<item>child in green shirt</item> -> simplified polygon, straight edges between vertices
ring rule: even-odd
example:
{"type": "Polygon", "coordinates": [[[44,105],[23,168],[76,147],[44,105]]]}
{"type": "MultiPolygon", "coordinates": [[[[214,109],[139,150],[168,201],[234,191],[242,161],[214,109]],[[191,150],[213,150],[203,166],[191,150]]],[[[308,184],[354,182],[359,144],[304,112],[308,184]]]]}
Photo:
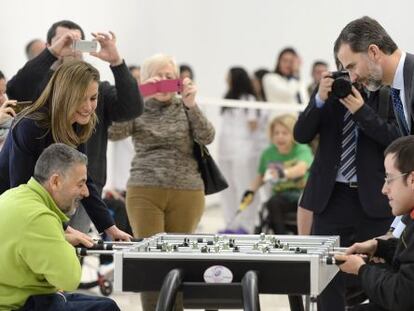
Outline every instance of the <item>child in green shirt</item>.
{"type": "Polygon", "coordinates": [[[257,176],[252,182],[249,189],[244,194],[240,208],[243,209],[252,201],[254,194],[264,183],[269,182],[272,186],[272,197],[265,203],[269,213],[268,220],[271,227],[275,233],[280,234],[286,233],[286,229],[284,225],[284,216],[288,213],[297,211],[297,203],[304,187],[308,176],[308,170],[312,162],[313,158],[312,152],[309,146],[296,143],[293,138],[293,130],[296,120],[295,116],[286,114],[277,117],[273,119],[270,125],[269,135],[272,142],[270,146],[263,151],[260,161],[257,176]]]}

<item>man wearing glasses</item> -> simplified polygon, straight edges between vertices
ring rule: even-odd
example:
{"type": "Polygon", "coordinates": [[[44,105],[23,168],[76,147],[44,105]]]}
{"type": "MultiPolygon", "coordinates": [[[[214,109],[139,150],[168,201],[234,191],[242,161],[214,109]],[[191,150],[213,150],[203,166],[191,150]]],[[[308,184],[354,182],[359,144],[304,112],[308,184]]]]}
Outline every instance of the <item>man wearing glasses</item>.
{"type": "Polygon", "coordinates": [[[401,311],[414,309],[414,191],[414,136],[409,136],[396,139],[385,151],[385,159],[384,163],[386,175],[382,191],[388,198],[394,216],[405,216],[406,226],[399,239],[391,238],[387,240],[379,239],[374,239],[352,245],[344,255],[337,255],[335,259],[346,261],[338,267],[346,273],[357,275],[361,282],[362,287],[369,298],[370,303],[359,306],[357,310],[396,310],[401,311]],[[373,257],[378,257],[383,259],[386,263],[366,264],[373,257]]]}

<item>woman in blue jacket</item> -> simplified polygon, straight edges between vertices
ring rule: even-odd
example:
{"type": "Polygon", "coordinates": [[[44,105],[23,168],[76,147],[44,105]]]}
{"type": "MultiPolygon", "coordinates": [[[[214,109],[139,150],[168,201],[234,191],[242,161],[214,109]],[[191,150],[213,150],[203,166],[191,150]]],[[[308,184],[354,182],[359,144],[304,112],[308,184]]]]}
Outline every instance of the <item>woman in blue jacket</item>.
{"type": "MultiPolygon", "coordinates": [[[[76,148],[80,151],[85,152],[84,144],[90,137],[97,121],[95,112],[97,105],[99,78],[99,72],[91,65],[82,61],[73,61],[62,64],[56,71],[40,96],[33,104],[18,114],[0,154],[0,193],[27,182],[33,174],[35,164],[42,151],[52,143],[63,143],[76,148]]],[[[113,238],[122,239],[127,239],[131,237],[117,228],[105,205],[100,197],[92,180],[88,177],[87,183],[90,195],[82,201],[88,214],[100,233],[104,231],[113,238]]]]}

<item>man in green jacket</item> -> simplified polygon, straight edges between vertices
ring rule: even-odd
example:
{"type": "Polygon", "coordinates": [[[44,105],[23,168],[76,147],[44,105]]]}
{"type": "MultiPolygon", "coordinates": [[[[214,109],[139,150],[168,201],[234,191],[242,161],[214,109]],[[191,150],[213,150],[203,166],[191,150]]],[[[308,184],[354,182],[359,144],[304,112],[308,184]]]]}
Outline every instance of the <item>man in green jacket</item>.
{"type": "Polygon", "coordinates": [[[20,310],[29,311],[40,310],[44,311],[51,310],[58,311],[75,310],[119,310],[115,302],[107,298],[65,293],[64,291],[73,291],[78,287],[81,277],[81,266],[73,246],[66,240],[62,225],[77,208],[81,199],[89,195],[88,189],[86,185],[87,173],[87,156],[64,144],[53,144],[44,150],[36,164],[33,176],[28,183],[6,191],[0,197],[0,310],[20,310]]]}

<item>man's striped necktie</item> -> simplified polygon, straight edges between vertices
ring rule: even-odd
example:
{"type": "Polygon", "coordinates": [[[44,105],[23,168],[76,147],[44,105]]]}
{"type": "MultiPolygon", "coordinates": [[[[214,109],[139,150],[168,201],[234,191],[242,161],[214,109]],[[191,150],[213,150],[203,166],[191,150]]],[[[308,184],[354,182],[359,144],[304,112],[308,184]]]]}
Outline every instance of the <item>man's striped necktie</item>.
{"type": "Polygon", "coordinates": [[[344,116],[344,125],[342,131],[342,150],[340,164],[340,171],[344,178],[349,182],[356,174],[356,125],[349,110],[347,110],[344,116]]]}

